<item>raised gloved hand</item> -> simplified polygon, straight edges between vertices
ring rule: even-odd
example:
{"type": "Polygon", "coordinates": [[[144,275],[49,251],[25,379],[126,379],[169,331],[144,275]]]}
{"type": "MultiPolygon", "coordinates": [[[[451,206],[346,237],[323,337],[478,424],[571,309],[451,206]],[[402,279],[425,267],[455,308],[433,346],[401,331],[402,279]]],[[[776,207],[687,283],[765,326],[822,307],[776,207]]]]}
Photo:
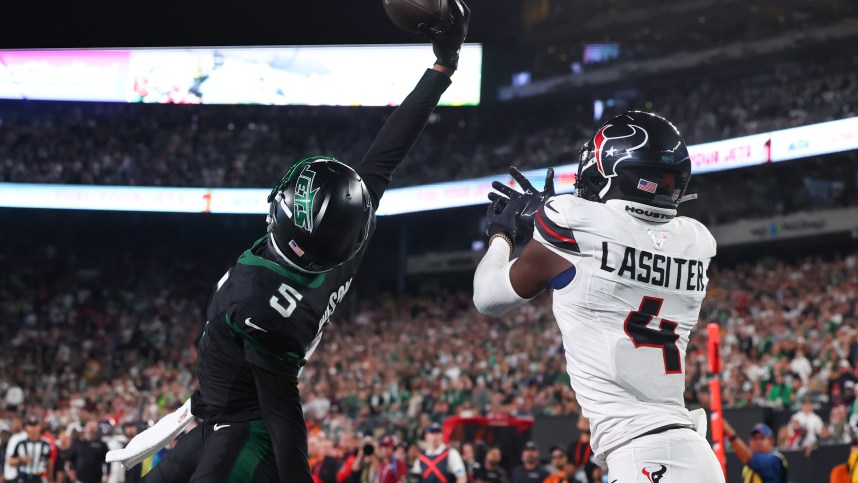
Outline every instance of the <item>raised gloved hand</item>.
{"type": "Polygon", "coordinates": [[[470,10],[463,0],[449,0],[449,11],[447,20],[442,25],[431,26],[425,23],[418,24],[418,29],[431,40],[436,58],[436,64],[455,70],[458,65],[459,53],[467,35],[470,10]]]}
{"type": "Polygon", "coordinates": [[[549,168],[546,174],[544,191],[537,191],[526,177],[516,167],[510,167],[509,172],[522,188],[523,192],[519,192],[497,181],[492,183],[492,187],[501,193],[489,193],[488,197],[492,201],[487,214],[487,233],[489,237],[500,232],[506,233],[514,244],[518,244],[524,241],[532,235],[534,227],[534,217],[537,211],[545,202],[549,198],[555,195],[553,180],[554,174],[553,168],[549,168]]]}

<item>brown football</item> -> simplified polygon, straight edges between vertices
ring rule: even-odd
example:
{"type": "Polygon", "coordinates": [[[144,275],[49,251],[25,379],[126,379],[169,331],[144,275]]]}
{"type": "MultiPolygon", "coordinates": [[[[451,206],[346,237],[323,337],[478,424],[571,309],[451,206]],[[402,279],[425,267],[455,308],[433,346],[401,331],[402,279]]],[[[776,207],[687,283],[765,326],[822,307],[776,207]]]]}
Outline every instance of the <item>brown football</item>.
{"type": "Polygon", "coordinates": [[[418,25],[422,23],[426,23],[430,26],[436,26],[445,22],[448,14],[448,0],[383,0],[383,4],[386,12],[389,17],[396,25],[404,30],[411,32],[419,32],[418,25]]]}

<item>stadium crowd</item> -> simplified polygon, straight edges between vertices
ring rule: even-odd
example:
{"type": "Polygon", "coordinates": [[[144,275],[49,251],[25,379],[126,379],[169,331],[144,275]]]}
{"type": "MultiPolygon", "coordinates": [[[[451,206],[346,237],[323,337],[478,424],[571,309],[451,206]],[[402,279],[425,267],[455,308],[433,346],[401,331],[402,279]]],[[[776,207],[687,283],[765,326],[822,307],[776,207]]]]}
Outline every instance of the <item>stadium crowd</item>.
{"type": "Polygon", "coordinates": [[[611,1],[595,4],[557,0],[529,0],[524,3],[522,50],[515,59],[516,71],[528,71],[534,80],[597,70],[608,66],[718,50],[727,53],[756,51],[755,43],[776,44],[795,46],[795,40],[789,38],[799,32],[808,33],[841,26],[858,14],[855,5],[847,3],[782,2],[777,7],[739,2],[699,2],[695,5],[664,2],[611,1]],[[614,44],[619,48],[611,55],[592,55],[591,44],[599,45],[614,44]],[[674,24],[694,25],[689,29],[682,31],[670,28],[674,24]],[[584,24],[579,21],[583,18],[589,19],[584,24]]]}
{"type": "MultiPolygon", "coordinates": [[[[90,423],[110,421],[115,425],[156,420],[188,397],[194,386],[195,343],[204,322],[202,303],[218,273],[201,258],[177,257],[155,251],[141,258],[105,248],[97,261],[85,263],[55,247],[34,243],[4,247],[0,283],[0,386],[3,441],[20,428],[20,417],[37,417],[63,448],[90,423]]],[[[382,296],[370,301],[353,301],[338,311],[321,347],[305,367],[301,389],[316,456],[349,449],[355,437],[393,435],[398,443],[417,444],[431,424],[452,416],[533,416],[574,414],[579,410],[565,370],[565,360],[547,295],[499,320],[478,315],[466,292],[405,297],[382,296]]],[[[795,422],[781,429],[782,447],[805,447],[853,439],[858,419],[858,251],[840,257],[809,256],[790,263],[766,258],[755,263],[710,269],[711,283],[699,323],[718,322],[723,330],[724,402],[729,407],[765,406],[796,411],[795,422]],[[828,413],[810,416],[818,407],[834,408],[828,413]]],[[[686,403],[690,408],[709,405],[705,331],[698,330],[688,346],[686,403]]]]}
{"type": "MultiPolygon", "coordinates": [[[[56,103],[8,101],[0,103],[0,181],[17,182],[152,186],[267,187],[273,178],[293,161],[310,154],[328,154],[347,162],[356,162],[364,153],[390,108],[371,108],[235,106],[171,106],[86,103],[56,103]]],[[[858,115],[858,55],[825,57],[812,61],[784,61],[761,73],[737,76],[717,82],[683,78],[609,102],[602,119],[633,108],[655,111],[674,121],[692,144],[858,115]]],[[[576,163],[579,147],[597,122],[593,121],[593,97],[582,99],[529,105],[440,108],[395,179],[398,186],[462,179],[502,172],[509,164],[527,168],[576,163]]]]}

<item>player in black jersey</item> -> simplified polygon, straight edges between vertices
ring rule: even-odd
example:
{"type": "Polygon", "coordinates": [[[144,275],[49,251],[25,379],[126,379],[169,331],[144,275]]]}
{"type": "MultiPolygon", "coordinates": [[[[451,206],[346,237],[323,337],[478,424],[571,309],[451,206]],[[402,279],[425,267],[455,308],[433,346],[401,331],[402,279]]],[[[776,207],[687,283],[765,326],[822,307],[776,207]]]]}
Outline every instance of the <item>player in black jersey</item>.
{"type": "Polygon", "coordinates": [[[327,157],[311,157],[295,163],[272,191],[270,198],[269,232],[244,253],[218,283],[207,310],[208,321],[199,344],[198,374],[200,389],[192,395],[192,413],[204,422],[180,439],[176,447],[145,477],[145,482],[206,481],[252,482],[263,481],[312,482],[307,460],[307,434],[298,391],[298,374],[315,350],[332,313],[348,291],[375,227],[375,211],[394,171],[413,146],[457,67],[458,53],[466,35],[469,15],[468,7],[459,0],[451,3],[451,28],[428,31],[437,59],[432,69],[427,70],[415,88],[387,120],[363,160],[351,167],[327,157]]]}

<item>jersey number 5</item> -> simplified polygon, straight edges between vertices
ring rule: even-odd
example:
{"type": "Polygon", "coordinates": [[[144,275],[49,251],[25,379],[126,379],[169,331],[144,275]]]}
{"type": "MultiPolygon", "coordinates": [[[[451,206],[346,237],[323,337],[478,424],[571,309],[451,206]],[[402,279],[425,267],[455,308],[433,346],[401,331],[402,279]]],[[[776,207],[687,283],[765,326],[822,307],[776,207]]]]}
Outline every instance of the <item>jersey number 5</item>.
{"type": "Polygon", "coordinates": [[[283,306],[277,296],[276,294],[270,298],[270,306],[279,312],[284,318],[289,317],[297,306],[297,302],[301,300],[303,296],[293,288],[284,283],[282,283],[279,288],[278,292],[283,298],[287,305],[286,307],[283,306]]]}
{"type": "Polygon", "coordinates": [[[649,328],[648,324],[659,314],[664,299],[644,296],[638,311],[631,311],[624,322],[624,330],[634,343],[635,348],[646,347],[661,349],[664,361],[665,374],[677,374],[682,372],[681,355],[676,343],[680,336],[675,333],[678,323],[662,318],[658,330],[649,328]]]}

